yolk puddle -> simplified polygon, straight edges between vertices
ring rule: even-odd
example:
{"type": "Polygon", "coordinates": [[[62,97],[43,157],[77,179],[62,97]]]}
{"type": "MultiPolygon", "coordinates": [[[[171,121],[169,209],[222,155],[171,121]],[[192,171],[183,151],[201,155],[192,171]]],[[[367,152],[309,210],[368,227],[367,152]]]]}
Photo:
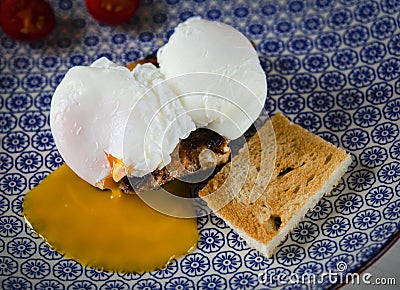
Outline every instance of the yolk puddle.
{"type": "Polygon", "coordinates": [[[179,218],[168,216],[158,212],[147,205],[136,195],[116,194],[109,191],[101,191],[81,180],[67,165],[63,165],[47,177],[36,187],[29,192],[24,199],[23,210],[25,216],[35,231],[39,234],[56,250],[84,265],[92,266],[102,270],[124,272],[139,272],[150,271],[165,267],[169,260],[184,255],[194,249],[199,237],[195,218],[179,218]]]}

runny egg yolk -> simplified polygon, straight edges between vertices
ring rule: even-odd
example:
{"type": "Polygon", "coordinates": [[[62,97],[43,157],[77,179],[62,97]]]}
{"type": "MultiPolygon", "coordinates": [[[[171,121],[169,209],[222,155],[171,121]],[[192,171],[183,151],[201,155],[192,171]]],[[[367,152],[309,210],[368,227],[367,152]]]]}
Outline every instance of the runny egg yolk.
{"type": "Polygon", "coordinates": [[[116,182],[119,182],[125,175],[126,177],[126,167],[124,163],[121,159],[114,157],[113,155],[106,152],[104,152],[109,163],[111,170],[111,175],[112,179],[116,182]]]}
{"type": "Polygon", "coordinates": [[[109,271],[137,273],[163,268],[170,260],[186,254],[194,249],[198,240],[198,233],[196,220],[192,218],[185,219],[168,216],[158,212],[147,205],[136,195],[112,194],[108,191],[102,191],[81,180],[67,165],[63,165],[47,177],[36,187],[26,194],[23,204],[23,211],[24,215],[34,230],[40,235],[55,249],[67,257],[76,260],[82,264],[109,271]]]}
{"type": "Polygon", "coordinates": [[[127,175],[126,165],[125,164],[122,160],[122,159],[117,158],[111,154],[104,151],[104,153],[108,161],[109,165],[111,169],[111,174],[96,184],[97,187],[103,189],[110,189],[115,196],[119,196],[121,193],[118,188],[118,184],[117,184],[121,179],[127,175]]]}

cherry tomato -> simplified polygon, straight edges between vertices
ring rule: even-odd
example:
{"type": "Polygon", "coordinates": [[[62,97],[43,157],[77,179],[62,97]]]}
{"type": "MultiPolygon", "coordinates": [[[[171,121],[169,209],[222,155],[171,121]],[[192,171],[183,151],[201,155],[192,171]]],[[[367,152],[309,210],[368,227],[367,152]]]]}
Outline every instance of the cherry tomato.
{"type": "Polygon", "coordinates": [[[0,4],[0,23],[4,32],[15,39],[25,41],[29,41],[36,40],[45,36],[51,32],[55,25],[55,16],[52,7],[44,0],[3,0],[0,4]]]}
{"type": "Polygon", "coordinates": [[[140,0],[86,0],[86,5],[89,12],[95,19],[101,22],[108,24],[118,24],[123,22],[127,20],[132,17],[138,8],[140,4],[140,0]]]}

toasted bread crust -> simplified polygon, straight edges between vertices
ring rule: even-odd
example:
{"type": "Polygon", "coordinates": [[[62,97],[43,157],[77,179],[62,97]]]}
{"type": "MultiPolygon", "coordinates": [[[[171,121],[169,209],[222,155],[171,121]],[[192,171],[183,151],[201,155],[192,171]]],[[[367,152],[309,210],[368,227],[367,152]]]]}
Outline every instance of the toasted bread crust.
{"type": "Polygon", "coordinates": [[[272,126],[268,123],[254,136],[248,141],[249,153],[246,157],[243,151],[233,158],[231,162],[223,167],[221,171],[199,192],[200,197],[204,198],[211,209],[241,234],[243,238],[260,250],[268,257],[272,254],[273,247],[269,246],[273,239],[275,246],[280,242],[276,240],[277,235],[281,241],[292,227],[296,225],[310,207],[315,205],[324,192],[328,180],[335,179],[334,184],[339,181],[337,176],[343,173],[351,161],[350,155],[342,149],[337,147],[297,125],[293,124],[280,113],[270,119],[272,126]],[[259,191],[260,197],[252,204],[249,198],[258,175],[262,178],[263,174],[270,179],[267,187],[259,191]],[[249,163],[248,176],[241,176],[240,170],[229,171],[234,163],[239,164],[249,163]],[[261,160],[268,160],[269,166],[260,168],[261,160]],[[269,146],[261,151],[260,138],[269,146]],[[236,183],[241,178],[245,178],[244,184],[241,188],[236,183]],[[221,187],[218,194],[210,194],[221,187]],[[232,200],[235,190],[239,191],[232,200]],[[273,135],[274,131],[276,140],[274,145],[273,135]],[[275,157],[275,166],[273,166],[273,157],[275,157]],[[265,175],[265,171],[271,172],[265,175]]]}

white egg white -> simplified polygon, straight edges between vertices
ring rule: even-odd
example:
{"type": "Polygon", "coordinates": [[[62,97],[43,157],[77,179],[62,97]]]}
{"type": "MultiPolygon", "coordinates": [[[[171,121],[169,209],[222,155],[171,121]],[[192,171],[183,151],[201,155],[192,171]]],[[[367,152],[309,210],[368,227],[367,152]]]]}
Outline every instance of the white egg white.
{"type": "Polygon", "coordinates": [[[150,64],[139,65],[132,72],[123,66],[119,66],[103,57],[88,67],[78,66],[70,69],[54,93],[51,105],[50,118],[51,128],[57,148],[68,166],[79,176],[90,184],[98,186],[103,179],[111,175],[111,168],[105,152],[123,161],[130,175],[141,176],[153,171],[160,166],[170,162],[170,154],[182,138],[186,138],[195,127],[191,119],[186,114],[179,100],[166,86],[162,85],[163,77],[159,72],[157,68],[150,64]]]}
{"type": "Polygon", "coordinates": [[[51,128],[58,150],[69,167],[79,176],[90,184],[101,187],[102,181],[112,175],[112,168],[105,154],[110,154],[123,162],[127,175],[140,177],[166,165],[171,161],[170,155],[182,139],[187,137],[197,127],[206,127],[215,131],[229,139],[236,139],[244,133],[259,115],[265,102],[267,86],[265,74],[261,67],[256,51],[246,37],[231,26],[198,18],[191,18],[178,26],[166,45],[159,50],[157,56],[160,69],[150,64],[139,65],[132,71],[105,58],[99,59],[90,66],[78,66],[70,69],[55,91],[51,105],[50,118],[51,128]]]}
{"type": "Polygon", "coordinates": [[[255,120],[259,115],[265,102],[267,90],[266,76],[260,64],[258,56],[250,41],[239,31],[228,25],[213,21],[204,20],[198,17],[193,17],[178,25],[166,45],[158,50],[157,57],[161,71],[170,82],[175,93],[184,97],[182,103],[197,126],[207,127],[230,139],[235,139],[241,136],[255,120]]]}

